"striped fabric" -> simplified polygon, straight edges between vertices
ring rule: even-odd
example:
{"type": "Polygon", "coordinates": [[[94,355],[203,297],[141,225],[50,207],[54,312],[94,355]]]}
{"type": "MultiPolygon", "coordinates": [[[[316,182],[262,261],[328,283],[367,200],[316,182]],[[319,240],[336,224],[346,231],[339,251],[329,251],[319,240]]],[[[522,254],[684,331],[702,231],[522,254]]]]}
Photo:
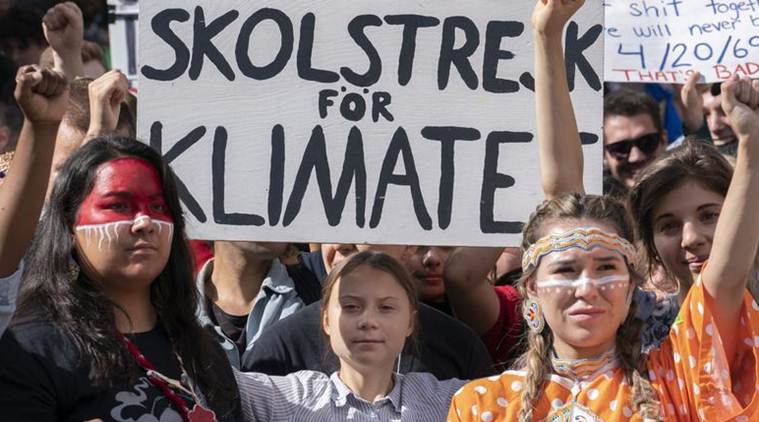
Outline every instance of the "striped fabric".
{"type": "Polygon", "coordinates": [[[370,403],[354,395],[335,373],[330,376],[316,371],[301,371],[285,376],[269,376],[258,373],[244,373],[235,371],[237,381],[241,396],[244,421],[297,421],[320,422],[349,421],[395,421],[436,422],[445,421],[452,395],[466,382],[458,379],[439,381],[431,374],[423,373],[395,374],[395,384],[393,390],[387,396],[370,403]]]}

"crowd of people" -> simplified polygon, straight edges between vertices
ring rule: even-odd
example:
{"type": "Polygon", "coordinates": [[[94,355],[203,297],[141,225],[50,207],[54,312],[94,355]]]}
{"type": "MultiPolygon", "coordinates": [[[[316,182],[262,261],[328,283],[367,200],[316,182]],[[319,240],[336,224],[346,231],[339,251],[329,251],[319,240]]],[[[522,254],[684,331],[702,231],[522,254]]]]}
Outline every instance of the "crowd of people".
{"type": "Polygon", "coordinates": [[[0,397],[0,416],[7,421],[495,421],[750,421],[759,417],[759,170],[759,81],[734,77],[719,84],[702,84],[696,71],[683,86],[668,86],[670,108],[651,97],[648,86],[606,86],[603,132],[604,195],[586,195],[583,178],[584,157],[566,77],[561,33],[585,0],[537,0],[532,18],[535,57],[535,110],[543,201],[526,221],[521,248],[286,243],[188,240],[174,174],[157,151],[135,139],[137,103],[122,72],[108,68],[98,2],[11,1],[0,1],[0,83],[0,397]]]}

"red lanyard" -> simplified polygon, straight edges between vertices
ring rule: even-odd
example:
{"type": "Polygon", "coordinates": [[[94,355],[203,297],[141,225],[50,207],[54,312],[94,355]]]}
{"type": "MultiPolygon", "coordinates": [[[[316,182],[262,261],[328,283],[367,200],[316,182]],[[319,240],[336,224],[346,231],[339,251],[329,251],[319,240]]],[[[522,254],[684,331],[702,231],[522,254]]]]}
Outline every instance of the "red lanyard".
{"type": "MultiPolygon", "coordinates": [[[[189,391],[195,401],[193,408],[189,409],[186,401],[181,397],[171,388],[172,384],[164,378],[170,379],[162,375],[148,359],[144,356],[136,345],[128,339],[125,335],[121,334],[120,337],[129,352],[135,359],[140,366],[146,371],[148,379],[154,386],[160,389],[164,396],[168,398],[174,405],[179,412],[184,422],[217,422],[215,412],[202,406],[197,396],[193,391],[189,391]]],[[[176,388],[184,389],[179,382],[176,382],[176,388]]],[[[177,357],[181,366],[181,358],[177,357]]]]}
{"type": "Polygon", "coordinates": [[[168,383],[154,374],[157,371],[154,365],[144,356],[136,345],[125,336],[121,334],[122,341],[131,355],[135,358],[139,366],[146,370],[148,379],[156,388],[160,389],[163,395],[171,401],[179,412],[184,422],[190,422],[189,409],[185,400],[170,388],[168,383]]]}

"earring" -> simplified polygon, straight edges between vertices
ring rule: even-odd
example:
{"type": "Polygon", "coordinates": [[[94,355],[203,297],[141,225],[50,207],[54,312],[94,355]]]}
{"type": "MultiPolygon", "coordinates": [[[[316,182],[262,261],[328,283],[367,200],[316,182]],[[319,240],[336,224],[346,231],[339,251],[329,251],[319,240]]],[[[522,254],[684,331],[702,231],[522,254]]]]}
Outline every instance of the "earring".
{"type": "Polygon", "coordinates": [[[540,305],[537,300],[531,297],[527,297],[524,301],[523,306],[523,317],[531,331],[535,333],[540,333],[544,328],[545,322],[540,305]]]}
{"type": "Polygon", "coordinates": [[[67,277],[69,281],[73,283],[74,282],[78,279],[80,272],[80,268],[76,262],[73,258],[70,258],[69,261],[67,271],[67,277]]]}

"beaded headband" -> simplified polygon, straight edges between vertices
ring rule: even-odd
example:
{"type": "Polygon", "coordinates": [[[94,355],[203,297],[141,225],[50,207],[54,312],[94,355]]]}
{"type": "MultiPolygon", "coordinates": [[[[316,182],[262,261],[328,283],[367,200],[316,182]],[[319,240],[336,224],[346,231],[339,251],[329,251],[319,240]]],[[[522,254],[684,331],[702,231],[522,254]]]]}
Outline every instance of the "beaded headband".
{"type": "Polygon", "coordinates": [[[577,248],[587,251],[600,247],[616,252],[626,258],[628,264],[635,263],[636,249],[630,242],[616,234],[607,232],[599,228],[593,227],[580,227],[561,233],[548,235],[538,240],[525,251],[522,261],[523,272],[537,266],[543,257],[552,253],[577,248]]]}

